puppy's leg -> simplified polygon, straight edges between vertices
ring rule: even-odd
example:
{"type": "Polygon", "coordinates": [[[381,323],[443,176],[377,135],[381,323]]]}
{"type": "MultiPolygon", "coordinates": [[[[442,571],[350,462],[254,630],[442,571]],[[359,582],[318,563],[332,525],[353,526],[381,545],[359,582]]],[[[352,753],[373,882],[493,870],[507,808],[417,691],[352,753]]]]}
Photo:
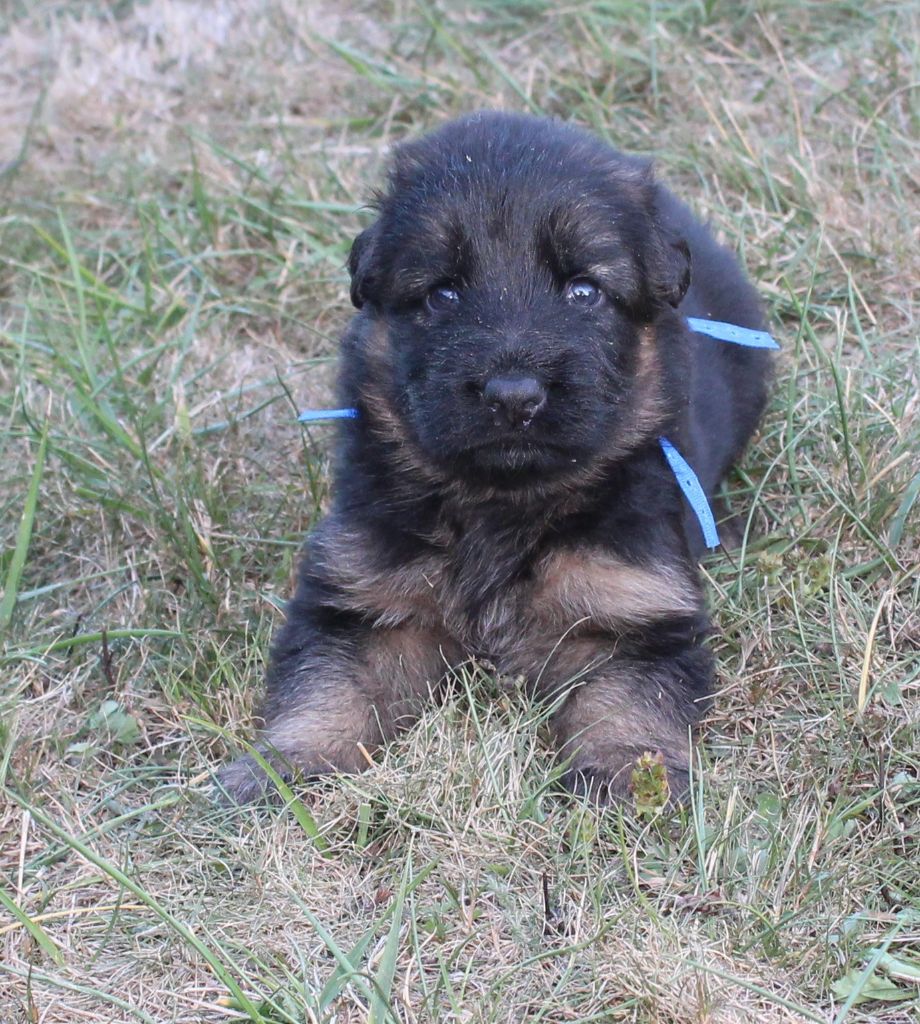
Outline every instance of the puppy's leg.
{"type": "Polygon", "coordinates": [[[576,662],[597,667],[584,670],[580,678],[558,693],[563,702],[550,723],[562,758],[571,760],[564,780],[569,787],[602,802],[628,796],[637,759],[646,752],[663,755],[672,799],[679,799],[687,788],[691,748],[690,734],[702,711],[711,685],[713,665],[709,651],[695,644],[657,656],[632,657],[613,654],[613,642],[579,641],[580,650],[573,660],[571,651],[563,660],[573,667],[576,662]]]}
{"type": "MultiPolygon", "coordinates": [[[[256,747],[261,755],[287,780],[295,775],[314,776],[337,770],[354,772],[366,767],[365,753],[416,721],[424,701],[446,673],[448,652],[433,631],[408,624],[387,628],[375,627],[349,619],[346,625],[331,622],[329,613],[318,609],[306,616],[302,608],[283,628],[268,675],[266,699],[262,714],[265,724],[256,747]]],[[[236,803],[254,800],[272,785],[258,760],[247,754],[220,771],[219,784],[236,803]]]]}
{"type": "Polygon", "coordinates": [[[623,561],[604,549],[559,550],[541,565],[530,608],[540,640],[541,661],[520,666],[521,673],[534,680],[537,693],[558,707],[551,722],[562,757],[571,760],[567,781],[573,789],[592,790],[599,799],[626,795],[637,758],[646,752],[663,754],[673,795],[686,785],[690,754],[689,729],[697,720],[712,683],[713,667],[711,655],[701,642],[708,629],[701,589],[686,558],[674,555],[643,564],[623,561]],[[547,647],[546,635],[560,637],[555,644],[547,647]]]}

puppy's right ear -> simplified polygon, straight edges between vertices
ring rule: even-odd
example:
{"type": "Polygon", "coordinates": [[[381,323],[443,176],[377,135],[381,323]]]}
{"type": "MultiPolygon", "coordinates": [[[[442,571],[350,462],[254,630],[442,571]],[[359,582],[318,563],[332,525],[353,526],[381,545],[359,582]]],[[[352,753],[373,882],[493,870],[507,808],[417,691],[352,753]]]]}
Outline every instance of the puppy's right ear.
{"type": "Polygon", "coordinates": [[[372,288],[372,267],[377,236],[377,226],[373,225],[360,233],[354,240],[348,259],[347,265],[351,278],[350,294],[352,303],[356,308],[360,309],[368,299],[372,288]]]}

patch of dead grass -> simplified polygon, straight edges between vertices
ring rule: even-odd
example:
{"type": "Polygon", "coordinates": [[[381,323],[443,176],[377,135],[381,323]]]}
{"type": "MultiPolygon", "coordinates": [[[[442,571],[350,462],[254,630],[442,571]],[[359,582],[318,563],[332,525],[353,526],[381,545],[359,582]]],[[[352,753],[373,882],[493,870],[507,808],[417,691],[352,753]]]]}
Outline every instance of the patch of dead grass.
{"type": "MultiPolygon", "coordinates": [[[[654,35],[640,5],[357,5],[156,0],[114,7],[42,3],[17,16],[0,42],[0,165],[6,166],[0,320],[0,538],[11,548],[34,464],[36,431],[49,418],[51,446],[13,630],[2,651],[3,779],[16,798],[0,805],[0,867],[7,890],[34,926],[3,916],[0,1017],[49,1021],[367,1020],[367,998],[356,977],[320,1010],[317,1001],[337,965],[328,940],[354,955],[365,977],[385,977],[388,931],[407,863],[425,878],[406,896],[389,999],[396,1020],[721,1022],[826,1019],[841,1006],[831,986],[879,950],[913,959],[918,771],[917,507],[908,503],[918,448],[916,177],[915,11],[895,5],[774,5],[763,18],[735,5],[660,3],[654,35]],[[492,104],[576,117],[629,148],[656,154],[663,174],[706,213],[758,278],[785,345],[775,400],[758,445],[731,486],[730,503],[753,520],[743,555],[708,563],[723,681],[703,755],[700,803],[688,820],[642,824],[614,815],[600,821],[545,788],[552,769],[535,712],[477,675],[362,776],[307,790],[302,800],[330,845],[323,857],[290,813],[215,810],[204,779],[246,723],[299,538],[326,500],[326,428],[299,434],[293,409],[327,402],[333,345],[348,310],[343,258],[362,217],[356,210],[392,141],[463,110],[492,104]],[[226,984],[150,902],[193,929],[256,1004],[257,1017],[232,1002],[226,984]],[[72,848],[76,839],[141,885],[146,902],[72,848]],[[124,744],[97,716],[108,700],[137,727],[124,744]],[[118,637],[114,631],[155,627],[176,635],[118,637]],[[104,627],[113,639],[67,646],[104,627]]],[[[847,1020],[907,1021],[911,1006],[857,1005],[847,1020]]]]}

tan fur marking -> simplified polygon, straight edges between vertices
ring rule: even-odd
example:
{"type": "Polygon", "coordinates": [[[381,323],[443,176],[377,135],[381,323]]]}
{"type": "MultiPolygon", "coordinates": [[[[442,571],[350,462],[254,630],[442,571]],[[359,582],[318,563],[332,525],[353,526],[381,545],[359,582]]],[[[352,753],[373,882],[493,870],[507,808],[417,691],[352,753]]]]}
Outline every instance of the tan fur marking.
{"type": "Polygon", "coordinates": [[[643,441],[658,431],[664,412],[664,399],[661,386],[661,368],[656,333],[653,327],[647,326],[640,330],[638,355],[635,376],[635,401],[633,413],[634,418],[631,433],[637,441],[643,441]]]}
{"type": "Polygon", "coordinates": [[[456,644],[444,636],[440,636],[429,628],[404,626],[398,629],[381,629],[376,631],[366,656],[367,673],[375,688],[377,702],[386,705],[388,720],[396,730],[417,719],[420,707],[437,689],[450,667],[462,660],[456,644]]]}
{"type": "Polygon", "coordinates": [[[317,546],[316,559],[327,575],[341,590],[348,608],[375,616],[375,625],[392,627],[408,620],[434,623],[440,620],[435,590],[443,572],[443,563],[437,558],[420,559],[393,569],[380,569],[377,547],[368,536],[357,530],[338,527],[320,540],[317,546]]]}
{"type": "Polygon", "coordinates": [[[270,727],[263,735],[263,740],[294,765],[308,773],[336,770],[355,772],[364,768],[364,760],[358,747],[359,743],[367,749],[375,749],[385,738],[370,705],[357,694],[349,695],[342,686],[336,690],[334,707],[331,700],[320,708],[312,706],[292,709],[270,727]]]}
{"type": "Polygon", "coordinates": [[[382,319],[373,321],[369,330],[366,345],[366,353],[368,358],[380,368],[388,371],[390,350],[388,325],[382,319]]]}
{"type": "Polygon", "coordinates": [[[655,686],[649,686],[650,695],[642,700],[627,691],[635,684],[629,669],[616,668],[607,676],[574,686],[555,724],[556,729],[568,743],[597,749],[606,746],[640,747],[651,751],[662,750],[690,754],[686,726],[671,719],[655,699],[655,686]]]}
{"type": "Polygon", "coordinates": [[[610,667],[609,672],[573,688],[560,711],[553,719],[552,726],[561,757],[572,757],[575,768],[599,768],[605,772],[614,789],[621,792],[628,790],[636,757],[642,753],[663,753],[667,765],[686,770],[690,757],[690,738],[687,723],[678,717],[651,680],[637,681],[634,667],[610,667]]]}
{"type": "Polygon", "coordinates": [[[374,629],[364,652],[356,659],[321,656],[304,665],[304,675],[311,675],[311,685],[304,689],[305,699],[275,716],[261,735],[264,741],[293,763],[309,772],[334,768],[347,771],[361,770],[367,763],[360,747],[371,750],[417,719],[423,705],[447,673],[449,656],[456,654],[449,642],[425,628],[407,626],[394,629],[374,629]]]}
{"type": "MultiPolygon", "coordinates": [[[[619,258],[604,262],[590,264],[583,270],[586,275],[619,287],[626,293],[636,293],[637,289],[635,281],[636,275],[635,265],[631,257],[624,255],[619,258]]],[[[612,248],[622,243],[618,236],[612,235],[608,244],[612,248]]],[[[595,236],[593,240],[595,244],[602,244],[603,240],[595,236]]]]}
{"type": "Polygon", "coordinates": [[[666,414],[665,399],[661,385],[661,366],[656,333],[653,327],[647,326],[640,329],[633,389],[628,413],[624,414],[622,425],[604,449],[603,458],[597,460],[588,478],[600,478],[608,461],[623,458],[658,435],[666,414]]]}
{"type": "Polygon", "coordinates": [[[696,585],[676,569],[665,567],[645,568],[628,564],[607,553],[592,551],[565,551],[553,555],[545,563],[534,598],[533,608],[537,618],[556,628],[566,629],[583,619],[594,628],[611,629],[628,624],[643,624],[672,615],[692,614],[700,608],[700,595],[696,585]]]}
{"type": "Polygon", "coordinates": [[[531,635],[509,652],[502,664],[505,674],[523,676],[538,697],[553,699],[591,678],[614,658],[616,653],[616,640],[608,635],[602,637],[577,635],[574,629],[567,634],[554,640],[543,633],[538,637],[531,635]]]}

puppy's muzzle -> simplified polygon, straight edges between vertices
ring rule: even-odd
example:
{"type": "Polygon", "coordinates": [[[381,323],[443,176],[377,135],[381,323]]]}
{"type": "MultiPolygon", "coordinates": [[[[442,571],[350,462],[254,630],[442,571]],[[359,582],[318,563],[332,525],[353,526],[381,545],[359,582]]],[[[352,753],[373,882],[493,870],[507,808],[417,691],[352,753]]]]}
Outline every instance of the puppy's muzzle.
{"type": "Polygon", "coordinates": [[[482,399],[493,414],[498,424],[504,423],[514,428],[526,428],[545,406],[547,399],[546,391],[540,382],[533,377],[522,374],[501,374],[489,378],[482,391],[482,399]]]}

